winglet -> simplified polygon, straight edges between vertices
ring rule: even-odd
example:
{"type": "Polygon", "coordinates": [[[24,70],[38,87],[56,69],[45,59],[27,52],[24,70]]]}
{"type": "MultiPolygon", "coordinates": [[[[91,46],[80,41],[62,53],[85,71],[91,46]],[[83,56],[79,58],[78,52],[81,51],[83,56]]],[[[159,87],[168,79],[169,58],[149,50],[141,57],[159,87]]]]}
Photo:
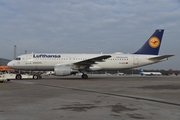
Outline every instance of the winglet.
{"type": "Polygon", "coordinates": [[[161,43],[162,38],[164,31],[163,29],[157,29],[152,35],[140,49],[136,52],[133,54],[143,54],[154,55],[158,55],[161,43]]]}

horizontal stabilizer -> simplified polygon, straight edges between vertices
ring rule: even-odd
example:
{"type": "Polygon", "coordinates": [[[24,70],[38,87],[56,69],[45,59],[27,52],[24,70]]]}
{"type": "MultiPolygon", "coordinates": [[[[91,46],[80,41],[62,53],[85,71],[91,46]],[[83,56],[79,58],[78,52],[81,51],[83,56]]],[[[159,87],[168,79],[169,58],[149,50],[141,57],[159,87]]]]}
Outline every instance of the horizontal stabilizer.
{"type": "Polygon", "coordinates": [[[161,56],[149,58],[149,60],[156,61],[162,60],[166,58],[168,58],[173,56],[175,55],[163,55],[161,56]]]}

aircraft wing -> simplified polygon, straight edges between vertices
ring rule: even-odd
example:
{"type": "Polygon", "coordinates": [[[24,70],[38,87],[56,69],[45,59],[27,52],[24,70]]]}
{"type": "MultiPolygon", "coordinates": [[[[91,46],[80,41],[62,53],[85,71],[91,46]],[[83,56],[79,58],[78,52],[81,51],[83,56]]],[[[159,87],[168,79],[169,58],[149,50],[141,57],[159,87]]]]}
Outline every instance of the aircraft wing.
{"type": "Polygon", "coordinates": [[[104,55],[100,56],[88,59],[81,61],[73,63],[73,64],[80,65],[85,65],[96,64],[96,62],[103,62],[103,60],[111,57],[110,55],[104,55]]]}
{"type": "Polygon", "coordinates": [[[148,59],[154,61],[159,61],[165,59],[169,59],[167,58],[171,57],[175,55],[161,55],[163,56],[153,57],[148,59]]]}

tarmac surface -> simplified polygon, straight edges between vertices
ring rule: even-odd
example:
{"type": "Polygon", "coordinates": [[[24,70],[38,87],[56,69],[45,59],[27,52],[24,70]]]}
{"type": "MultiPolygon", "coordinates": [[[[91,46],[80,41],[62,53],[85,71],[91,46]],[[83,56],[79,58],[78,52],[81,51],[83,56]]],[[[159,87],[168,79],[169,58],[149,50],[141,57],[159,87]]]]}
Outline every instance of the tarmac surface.
{"type": "Polygon", "coordinates": [[[80,76],[59,77],[53,76],[43,76],[43,78],[39,80],[28,79],[20,80],[13,80],[6,82],[0,84],[0,120],[69,120],[135,120],[139,119],[146,120],[180,120],[180,77],[176,76],[156,77],[145,77],[137,76],[139,77],[127,76],[89,76],[89,79],[85,80],[80,78],[80,76]]]}

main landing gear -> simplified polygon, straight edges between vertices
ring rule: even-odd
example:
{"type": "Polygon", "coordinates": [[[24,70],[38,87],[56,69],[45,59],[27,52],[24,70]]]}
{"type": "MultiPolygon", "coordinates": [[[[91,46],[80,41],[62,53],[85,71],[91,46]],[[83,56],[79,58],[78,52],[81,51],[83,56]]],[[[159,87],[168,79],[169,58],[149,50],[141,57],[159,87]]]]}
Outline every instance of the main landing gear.
{"type": "Polygon", "coordinates": [[[81,77],[84,79],[88,79],[88,75],[83,73],[81,77]]]}

